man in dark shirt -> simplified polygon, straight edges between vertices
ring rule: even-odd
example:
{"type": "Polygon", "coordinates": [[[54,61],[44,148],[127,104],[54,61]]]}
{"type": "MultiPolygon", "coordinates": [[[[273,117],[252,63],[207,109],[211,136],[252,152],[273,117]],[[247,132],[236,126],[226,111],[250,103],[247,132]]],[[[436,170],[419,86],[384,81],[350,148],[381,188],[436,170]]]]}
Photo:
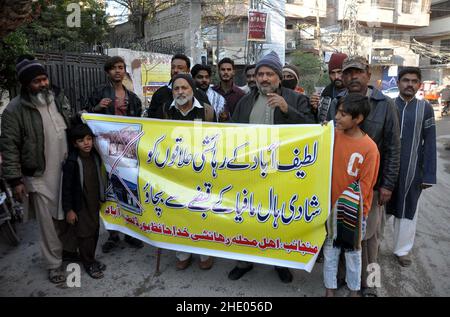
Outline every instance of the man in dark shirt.
{"type": "MultiPolygon", "coordinates": [[[[113,56],[107,60],[104,66],[104,70],[108,74],[109,82],[105,85],[97,87],[88,100],[87,108],[89,112],[113,115],[141,117],[142,105],[141,101],[137,95],[127,89],[123,84],[126,72],[126,65],[124,59],[119,56],[113,56]]],[[[119,245],[120,237],[118,231],[109,230],[109,239],[103,244],[102,249],[103,253],[108,253],[119,245]]],[[[131,247],[140,248],[144,246],[142,241],[131,236],[125,235],[124,241],[128,243],[131,247]]]]}
{"type": "MultiPolygon", "coordinates": [[[[170,105],[166,105],[163,109],[162,119],[190,121],[194,121],[198,120],[210,122],[217,122],[214,108],[208,104],[200,102],[194,95],[195,87],[195,82],[189,74],[179,74],[174,77],[172,83],[173,101],[170,105]]],[[[176,254],[177,259],[176,268],[178,270],[184,270],[191,264],[192,258],[192,254],[178,251],[176,254]]],[[[213,258],[205,255],[200,255],[199,267],[203,270],[207,270],[211,268],[213,264],[213,258]]]]}
{"type": "Polygon", "coordinates": [[[226,101],[226,108],[232,117],[234,110],[237,103],[245,94],[239,87],[235,85],[233,80],[235,75],[234,62],[229,58],[223,58],[218,65],[220,81],[219,85],[215,86],[213,89],[223,96],[226,101]]]}
{"type": "MultiPolygon", "coordinates": [[[[184,73],[189,74],[191,65],[189,59],[186,55],[182,54],[177,54],[172,57],[171,64],[171,80],[167,85],[160,88],[156,91],[152,97],[150,105],[148,109],[147,116],[151,118],[163,119],[163,110],[173,102],[173,96],[172,92],[173,78],[178,74],[184,73]]],[[[206,93],[194,88],[194,94],[197,99],[203,102],[210,104],[206,93]]]]}

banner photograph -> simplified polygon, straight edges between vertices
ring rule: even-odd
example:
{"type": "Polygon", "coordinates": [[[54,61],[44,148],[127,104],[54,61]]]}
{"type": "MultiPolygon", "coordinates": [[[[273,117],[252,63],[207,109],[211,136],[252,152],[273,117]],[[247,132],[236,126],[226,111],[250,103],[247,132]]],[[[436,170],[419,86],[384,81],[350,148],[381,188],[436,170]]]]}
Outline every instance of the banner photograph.
{"type": "Polygon", "coordinates": [[[85,113],[83,118],[95,135],[95,144],[104,164],[108,181],[106,192],[106,200],[101,207],[100,214],[106,228],[123,232],[160,248],[295,268],[311,271],[325,238],[326,232],[324,225],[330,211],[333,142],[334,138],[333,125],[254,125],[173,121],[90,114],[85,113]]]}

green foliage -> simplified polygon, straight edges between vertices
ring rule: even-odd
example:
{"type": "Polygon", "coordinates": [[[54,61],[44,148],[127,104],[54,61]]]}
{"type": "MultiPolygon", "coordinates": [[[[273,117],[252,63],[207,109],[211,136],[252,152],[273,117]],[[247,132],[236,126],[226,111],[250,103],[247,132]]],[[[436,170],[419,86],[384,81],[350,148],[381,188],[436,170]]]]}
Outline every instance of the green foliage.
{"type": "Polygon", "coordinates": [[[0,59],[2,62],[0,65],[0,91],[7,90],[16,86],[17,82],[15,69],[16,61],[17,57],[23,54],[31,53],[28,47],[27,43],[27,39],[25,35],[22,31],[16,31],[9,34],[0,41],[0,59]]]}
{"type": "Polygon", "coordinates": [[[15,71],[15,63],[18,56],[41,49],[46,50],[76,50],[81,47],[85,47],[90,48],[94,45],[103,42],[108,34],[109,28],[107,21],[107,17],[104,6],[95,0],[85,0],[78,2],[71,0],[39,0],[33,9],[36,15],[33,20],[28,20],[15,31],[0,39],[0,59],[2,62],[0,65],[0,91],[9,89],[15,87],[17,83],[15,71]],[[67,18],[73,11],[67,11],[67,6],[72,3],[79,3],[81,10],[80,27],[69,27],[67,24],[67,18]]]}
{"type": "Polygon", "coordinates": [[[327,73],[323,71],[321,67],[321,63],[318,57],[315,54],[298,51],[293,54],[292,64],[298,67],[300,71],[300,86],[304,88],[307,95],[309,95],[314,92],[314,87],[319,86],[323,87],[329,84],[329,78],[327,73]]]}
{"type": "Polygon", "coordinates": [[[109,30],[109,26],[106,20],[107,16],[103,5],[94,0],[85,0],[80,2],[81,12],[80,27],[68,27],[67,20],[69,16],[73,11],[67,9],[68,5],[72,3],[78,3],[71,0],[52,0],[50,5],[43,6],[40,16],[27,25],[22,28],[29,39],[35,42],[41,41],[42,42],[50,41],[58,43],[60,48],[70,50],[80,44],[84,45],[91,46],[103,41],[106,37],[109,30]]]}

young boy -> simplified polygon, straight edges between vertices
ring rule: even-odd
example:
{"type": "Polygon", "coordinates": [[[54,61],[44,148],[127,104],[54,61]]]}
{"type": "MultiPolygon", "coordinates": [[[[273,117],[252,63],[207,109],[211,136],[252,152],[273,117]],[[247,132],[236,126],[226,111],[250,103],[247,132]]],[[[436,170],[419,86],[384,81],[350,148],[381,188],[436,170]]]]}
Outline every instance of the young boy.
{"type": "Polygon", "coordinates": [[[99,234],[99,214],[100,200],[103,200],[103,185],[101,173],[101,161],[93,146],[93,141],[94,135],[88,126],[84,124],[79,124],[70,130],[70,140],[74,146],[75,150],[71,152],[63,167],[62,205],[66,216],[66,221],[75,227],[80,255],[81,260],[86,271],[92,278],[98,279],[103,277],[103,272],[107,267],[103,264],[95,259],[95,252],[99,234]]]}
{"type": "Polygon", "coordinates": [[[373,191],[377,178],[380,156],[376,145],[369,136],[359,128],[371,110],[367,97],[360,94],[351,93],[344,98],[341,97],[335,119],[336,123],[332,183],[332,211],[327,222],[327,238],[324,244],[324,282],[326,289],[326,296],[334,296],[334,291],[337,287],[337,272],[340,253],[344,249],[346,262],[346,281],[350,291],[350,296],[358,296],[361,282],[361,241],[364,235],[364,224],[371,206],[373,191]]]}

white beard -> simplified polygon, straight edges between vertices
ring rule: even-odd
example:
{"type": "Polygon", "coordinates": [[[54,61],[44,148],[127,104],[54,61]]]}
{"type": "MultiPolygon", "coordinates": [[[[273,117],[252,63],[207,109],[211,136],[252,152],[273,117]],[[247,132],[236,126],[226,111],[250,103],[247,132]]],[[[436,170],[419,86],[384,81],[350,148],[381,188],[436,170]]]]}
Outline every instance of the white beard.
{"type": "Polygon", "coordinates": [[[257,81],[256,84],[259,91],[262,95],[267,95],[268,93],[272,93],[276,92],[277,88],[277,87],[271,85],[263,87],[257,81]]]}
{"type": "Polygon", "coordinates": [[[187,104],[191,99],[192,101],[193,95],[188,95],[190,96],[179,96],[175,98],[175,103],[179,106],[183,106],[187,104]]]}

